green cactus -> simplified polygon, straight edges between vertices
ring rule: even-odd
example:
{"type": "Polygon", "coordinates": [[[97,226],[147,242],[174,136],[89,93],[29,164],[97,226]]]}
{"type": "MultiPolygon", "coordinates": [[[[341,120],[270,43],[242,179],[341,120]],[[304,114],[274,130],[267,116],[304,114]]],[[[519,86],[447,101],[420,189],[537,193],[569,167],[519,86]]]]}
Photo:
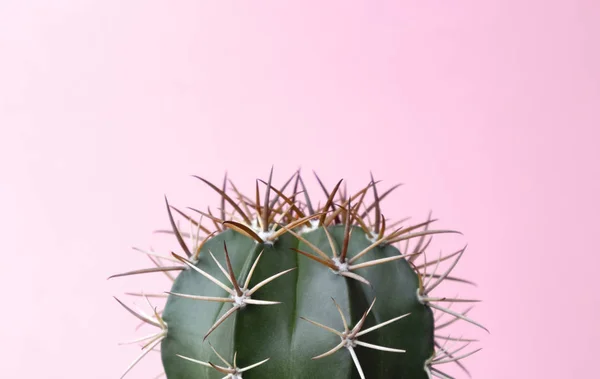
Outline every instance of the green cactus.
{"type": "Polygon", "coordinates": [[[126,371],[123,377],[149,352],[159,347],[167,379],[257,378],[402,379],[451,378],[438,368],[438,364],[454,362],[467,371],[459,360],[477,351],[465,353],[461,350],[473,340],[451,337],[435,330],[461,319],[485,329],[462,313],[448,308],[444,303],[474,301],[431,296],[430,292],[445,280],[469,282],[449,275],[466,249],[430,261],[422,260],[434,234],[457,232],[430,229],[433,219],[410,226],[402,226],[403,221],[390,225],[381,212],[381,202],[396,186],[380,195],[372,175],[370,184],[350,197],[340,180],[331,192],[317,179],[327,198],[324,205],[315,208],[298,171],[279,189],[272,185],[272,170],[269,181],[256,181],[256,196],[252,199],[246,197],[226,178],[222,189],[198,177],[221,195],[220,216],[192,208],[193,217],[166,203],[171,226],[170,233],[176,237],[181,251],[165,258],[146,251],[157,267],[127,272],[113,277],[163,271],[173,280],[172,288],[164,294],[130,294],[145,298],[153,314],[135,310],[118,300],[130,313],[158,331],[138,341],[143,344],[143,352],[126,371]],[[191,223],[194,231],[188,234],[180,231],[174,219],[174,212],[191,223]],[[161,313],[149,302],[152,297],[168,297],[161,313]],[[443,325],[435,321],[434,312],[449,318],[443,325]],[[463,345],[455,349],[445,348],[448,340],[463,345]],[[259,184],[266,187],[261,201],[259,184]],[[442,262],[452,262],[443,270],[439,269],[442,262]],[[283,193],[293,183],[293,190],[287,195],[283,193]],[[215,231],[202,223],[208,219],[215,231]],[[367,194],[372,194],[372,200],[367,205],[367,194]]]}

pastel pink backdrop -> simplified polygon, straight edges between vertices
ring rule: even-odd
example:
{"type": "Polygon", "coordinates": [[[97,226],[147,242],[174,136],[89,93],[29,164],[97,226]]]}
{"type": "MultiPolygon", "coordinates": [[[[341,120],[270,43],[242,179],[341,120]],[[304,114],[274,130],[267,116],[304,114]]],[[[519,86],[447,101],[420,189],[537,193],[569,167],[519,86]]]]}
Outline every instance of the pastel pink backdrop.
{"type": "MultiPolygon", "coordinates": [[[[164,288],[163,276],[106,281],[110,274],[147,265],[148,261],[130,247],[162,243],[152,231],[167,225],[163,194],[179,205],[210,205],[217,197],[189,176],[195,173],[219,181],[225,170],[248,189],[256,176],[264,178],[274,163],[278,182],[301,165],[307,175],[315,168],[330,185],[344,177],[354,189],[367,182],[369,169],[386,184],[406,183],[387,204],[391,216],[423,218],[431,208],[444,225],[462,230],[470,247],[458,271],[480,284],[467,292],[486,301],[471,314],[491,329],[490,335],[469,329],[482,340],[483,350],[466,361],[475,378],[591,378],[597,358],[599,296],[597,287],[599,186],[598,126],[600,98],[599,3],[594,1],[304,1],[300,2],[96,1],[5,1],[0,4],[0,217],[2,260],[1,377],[6,378],[117,378],[138,352],[136,347],[118,347],[117,342],[133,337],[136,323],[111,297],[127,290],[164,288]]],[[[131,378],[148,378],[160,371],[157,356],[131,372],[131,378]]]]}

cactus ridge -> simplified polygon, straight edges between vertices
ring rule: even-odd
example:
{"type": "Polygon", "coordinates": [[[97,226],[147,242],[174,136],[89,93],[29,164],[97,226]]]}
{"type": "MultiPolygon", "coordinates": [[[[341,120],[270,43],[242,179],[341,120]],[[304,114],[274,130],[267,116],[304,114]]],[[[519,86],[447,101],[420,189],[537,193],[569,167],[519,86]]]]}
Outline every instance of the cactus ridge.
{"type": "Polygon", "coordinates": [[[161,272],[171,281],[171,289],[162,293],[126,293],[144,300],[151,312],[129,306],[117,298],[118,303],[141,322],[140,326],[153,327],[154,333],[127,343],[141,344],[142,352],[121,375],[122,379],[151,351],[160,351],[167,379],[226,378],[230,379],[279,378],[388,379],[452,378],[438,367],[452,362],[468,374],[462,360],[480,350],[464,351],[476,340],[451,336],[444,329],[461,320],[488,331],[485,327],[468,316],[472,306],[463,311],[449,309],[453,305],[476,303],[476,300],[435,296],[432,291],[445,281],[474,284],[467,280],[451,276],[467,247],[429,262],[425,254],[435,234],[460,233],[452,230],[429,228],[435,221],[430,215],[425,222],[405,226],[407,218],[391,224],[382,213],[381,202],[400,185],[394,186],[380,194],[373,176],[367,186],[351,195],[341,179],[330,192],[315,172],[318,184],[325,196],[324,205],[315,205],[298,170],[279,188],[272,185],[273,169],[267,181],[257,180],[253,198],[245,196],[226,175],[221,187],[195,176],[220,195],[219,214],[188,207],[192,216],[173,206],[164,197],[171,229],[158,231],[176,236],[181,252],[168,255],[137,249],[148,257],[155,266],[114,275],[110,278],[161,272]],[[176,221],[175,214],[190,223],[190,232],[184,232],[176,221]],[[161,311],[151,303],[166,298],[166,304],[161,311]]]}

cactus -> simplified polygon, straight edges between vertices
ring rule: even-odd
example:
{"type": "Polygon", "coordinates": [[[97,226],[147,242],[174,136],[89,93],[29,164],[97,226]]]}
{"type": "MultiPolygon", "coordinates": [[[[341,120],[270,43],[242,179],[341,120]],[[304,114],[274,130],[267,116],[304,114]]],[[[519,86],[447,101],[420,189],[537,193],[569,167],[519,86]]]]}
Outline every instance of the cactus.
{"type": "Polygon", "coordinates": [[[186,214],[165,200],[171,228],[167,231],[177,239],[179,252],[166,256],[142,250],[156,266],[119,274],[112,277],[162,272],[173,281],[171,288],[163,294],[129,293],[143,299],[151,311],[137,310],[117,299],[120,305],[156,332],[133,342],[142,344],[142,352],[124,373],[122,378],[149,352],[159,349],[167,379],[252,378],[404,379],[451,378],[437,366],[453,362],[466,371],[461,360],[477,351],[462,351],[473,340],[448,336],[442,328],[461,320],[486,329],[462,312],[451,310],[447,304],[476,302],[472,300],[433,296],[431,292],[445,281],[470,282],[450,275],[467,247],[427,262],[425,252],[435,234],[458,232],[432,229],[433,219],[406,226],[406,219],[391,224],[381,212],[381,203],[397,186],[379,194],[373,175],[368,185],[351,196],[340,180],[330,192],[315,173],[318,182],[325,195],[323,206],[316,206],[307,191],[299,170],[280,188],[272,186],[272,169],[268,181],[257,180],[255,197],[246,197],[226,177],[221,188],[200,177],[196,177],[221,195],[219,215],[192,208],[186,214]],[[180,216],[193,227],[189,233],[183,232],[175,221],[174,215],[180,216]],[[160,312],[151,302],[166,297],[164,309],[160,312]]]}

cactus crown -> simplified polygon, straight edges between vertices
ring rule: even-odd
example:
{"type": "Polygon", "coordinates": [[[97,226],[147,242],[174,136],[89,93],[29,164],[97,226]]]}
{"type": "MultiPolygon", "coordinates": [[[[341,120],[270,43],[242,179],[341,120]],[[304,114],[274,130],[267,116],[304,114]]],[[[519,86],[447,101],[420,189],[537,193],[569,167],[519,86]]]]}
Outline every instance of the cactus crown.
{"type": "Polygon", "coordinates": [[[391,224],[381,212],[381,203],[398,185],[380,194],[372,174],[370,184],[351,196],[340,180],[330,192],[315,173],[326,200],[322,206],[313,202],[298,171],[280,188],[272,186],[272,169],[268,181],[257,180],[255,197],[246,197],[226,176],[221,189],[203,178],[197,177],[221,195],[219,215],[189,207],[192,216],[171,205],[165,198],[171,229],[166,232],[176,236],[181,252],[165,256],[142,250],[156,267],[118,274],[113,277],[162,272],[173,282],[171,289],[162,294],[128,293],[144,299],[152,311],[136,310],[117,299],[124,308],[157,332],[132,342],[142,343],[142,352],[124,373],[123,378],[148,352],[160,349],[164,370],[168,379],[226,378],[230,379],[279,378],[389,379],[451,378],[438,367],[453,362],[466,371],[461,360],[477,351],[463,351],[473,340],[448,335],[444,329],[458,320],[486,329],[463,312],[451,309],[447,304],[476,302],[472,300],[434,296],[431,292],[445,281],[471,283],[450,275],[466,248],[427,262],[426,250],[435,234],[458,232],[431,229],[431,216],[424,222],[405,226],[406,219],[391,224]],[[190,223],[193,231],[186,233],[178,228],[174,213],[190,223]],[[149,301],[166,297],[165,308],[161,312],[149,301]],[[372,194],[372,201],[367,201],[367,193],[372,194]]]}

